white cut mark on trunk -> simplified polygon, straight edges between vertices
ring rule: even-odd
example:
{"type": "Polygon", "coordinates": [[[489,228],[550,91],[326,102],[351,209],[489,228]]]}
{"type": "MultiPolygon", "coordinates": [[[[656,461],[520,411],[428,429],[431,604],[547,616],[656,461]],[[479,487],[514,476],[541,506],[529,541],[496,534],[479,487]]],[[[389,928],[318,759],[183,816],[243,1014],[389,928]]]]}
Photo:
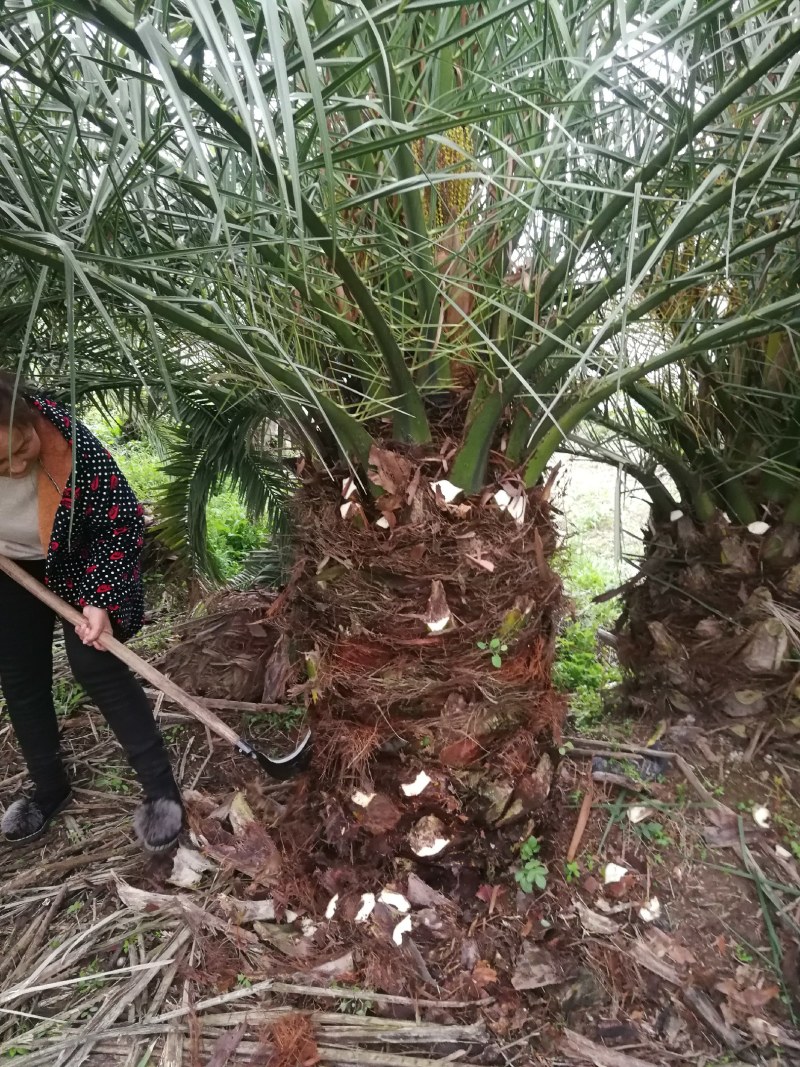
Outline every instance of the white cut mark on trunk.
{"type": "Polygon", "coordinates": [[[402,784],[401,789],[405,796],[410,797],[418,796],[425,790],[432,780],[428,774],[423,769],[417,776],[413,782],[402,784]]]}
{"type": "Polygon", "coordinates": [[[404,914],[410,911],[411,906],[408,900],[402,894],[385,889],[381,891],[378,899],[382,903],[404,914]]]}
{"type": "Polygon", "coordinates": [[[524,495],[520,494],[513,497],[504,489],[500,488],[494,495],[494,500],[500,510],[505,511],[519,524],[524,522],[527,501],[524,495]]]}
{"type": "Polygon", "coordinates": [[[359,924],[365,923],[372,913],[376,905],[376,899],[374,894],[370,893],[364,893],[361,898],[361,906],[355,917],[355,922],[359,924]]]}
{"type": "Polygon", "coordinates": [[[437,855],[445,849],[449,843],[449,840],[444,838],[437,838],[429,845],[422,845],[414,850],[419,857],[424,858],[437,855]]]}
{"type": "Polygon", "coordinates": [[[439,633],[445,630],[451,620],[451,613],[442,582],[436,578],[431,584],[431,592],[424,618],[428,629],[432,633],[439,633]]]}
{"type": "Polygon", "coordinates": [[[683,511],[679,509],[673,510],[670,514],[670,522],[676,522],[681,519],[684,515],[683,511]]]}
{"type": "Polygon", "coordinates": [[[604,880],[606,885],[615,884],[621,881],[628,872],[627,868],[615,863],[608,863],[605,868],[604,875],[604,880]]]}
{"type": "Polygon", "coordinates": [[[661,914],[661,904],[657,897],[653,897],[644,905],[639,910],[639,915],[642,920],[649,923],[657,920],[661,914]]]}
{"type": "Polygon", "coordinates": [[[439,855],[450,843],[449,839],[445,837],[445,827],[441,820],[433,815],[427,815],[420,819],[410,832],[409,841],[412,851],[419,857],[424,858],[439,855]]]}
{"type": "Polygon", "coordinates": [[[368,793],[358,790],[351,797],[352,802],[358,806],[363,808],[367,808],[374,798],[376,794],[374,793],[368,793]]]}
{"type": "Polygon", "coordinates": [[[430,487],[434,495],[440,494],[446,503],[452,503],[463,493],[463,489],[445,479],[431,483],[430,487]]]}
{"type": "Polygon", "coordinates": [[[399,948],[403,943],[404,934],[410,934],[412,930],[412,921],[410,916],[406,916],[395,926],[392,937],[394,942],[399,948]]]}
{"type": "Polygon", "coordinates": [[[339,895],[337,892],[331,899],[326,909],[325,916],[327,920],[332,920],[337,909],[339,899],[339,895]]]}
{"type": "Polygon", "coordinates": [[[752,811],[752,817],[757,826],[762,829],[768,829],[770,825],[771,816],[768,808],[762,805],[756,805],[752,811]]]}

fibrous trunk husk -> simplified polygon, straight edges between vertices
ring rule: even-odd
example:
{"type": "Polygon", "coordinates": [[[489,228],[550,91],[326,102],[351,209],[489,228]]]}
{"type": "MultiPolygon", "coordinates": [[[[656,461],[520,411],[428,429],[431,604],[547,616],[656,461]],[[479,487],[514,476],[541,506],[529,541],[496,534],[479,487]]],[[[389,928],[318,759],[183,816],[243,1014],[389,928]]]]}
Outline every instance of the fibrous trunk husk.
{"type": "Polygon", "coordinates": [[[646,574],[627,595],[617,631],[619,661],[635,675],[627,684],[627,694],[634,704],[664,713],[681,712],[701,717],[746,718],[757,715],[787,716],[795,703],[796,658],[800,631],[800,548],[796,529],[781,525],[764,534],[731,525],[720,516],[703,526],[684,515],[676,521],[653,523],[646,541],[646,574]]]}
{"type": "MultiPolygon", "coordinates": [[[[457,944],[472,922],[475,894],[482,884],[504,882],[512,888],[519,839],[545,828],[565,702],[551,687],[551,671],[562,598],[561,582],[548,565],[556,546],[547,486],[526,490],[518,479],[505,474],[479,498],[453,497],[439,453],[395,446],[372,451],[371,477],[382,492],[376,497],[342,471],[337,479],[306,469],[294,504],[295,560],[288,585],[256,617],[238,613],[231,652],[243,660],[237,641],[250,626],[263,655],[249,689],[262,693],[269,675],[270,699],[288,708],[305,708],[315,737],[312,770],[291,783],[291,799],[269,808],[265,825],[280,857],[279,867],[265,861],[256,873],[278,909],[300,910],[319,924],[318,938],[345,934],[360,979],[372,987],[399,993],[441,981],[451,990],[471,989],[473,960],[454,969],[442,944],[457,944]],[[415,910],[412,917],[402,911],[403,893],[415,910]]],[[[500,937],[507,965],[511,968],[519,939],[510,932],[500,937]]],[[[213,632],[215,657],[225,657],[225,630],[213,632]]],[[[477,954],[499,951],[487,941],[477,954]]]]}
{"type": "Polygon", "coordinates": [[[426,463],[409,453],[375,449],[373,476],[385,493],[372,503],[363,493],[344,502],[341,487],[324,478],[310,477],[295,502],[295,522],[303,571],[281,622],[296,650],[306,653],[310,665],[303,691],[312,693],[320,744],[320,770],[357,778],[385,756],[421,767],[436,764],[459,767],[474,764],[521,738],[526,746],[524,769],[533,739],[558,732],[562,709],[549,684],[562,586],[547,564],[556,544],[544,491],[508,486],[524,502],[525,516],[519,523],[491,497],[446,503],[426,475],[426,463]]]}

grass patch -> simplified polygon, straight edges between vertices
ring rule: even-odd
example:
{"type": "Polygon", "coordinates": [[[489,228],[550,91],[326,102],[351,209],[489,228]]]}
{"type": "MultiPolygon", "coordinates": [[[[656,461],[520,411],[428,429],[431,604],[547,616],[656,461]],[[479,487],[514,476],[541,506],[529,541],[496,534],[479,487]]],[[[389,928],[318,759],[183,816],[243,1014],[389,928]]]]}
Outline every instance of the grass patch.
{"type": "Polygon", "coordinates": [[[620,609],[616,599],[599,605],[592,599],[613,584],[617,577],[611,568],[597,563],[595,558],[570,547],[563,550],[556,561],[556,568],[562,576],[567,594],[573,605],[573,614],[563,622],[557,642],[553,676],[556,689],[570,695],[570,710],[577,730],[589,729],[602,718],[604,710],[603,699],[606,692],[621,681],[622,674],[613,651],[600,645],[597,639],[598,628],[611,629],[620,609]]]}

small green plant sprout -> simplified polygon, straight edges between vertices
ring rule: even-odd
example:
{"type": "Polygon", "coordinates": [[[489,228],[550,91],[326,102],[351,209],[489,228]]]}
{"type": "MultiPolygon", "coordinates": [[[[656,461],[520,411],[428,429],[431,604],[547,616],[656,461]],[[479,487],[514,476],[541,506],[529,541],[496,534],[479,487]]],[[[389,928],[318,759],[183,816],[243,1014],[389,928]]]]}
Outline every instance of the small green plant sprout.
{"type": "Polygon", "coordinates": [[[242,988],[250,988],[252,985],[252,981],[245,974],[241,973],[237,975],[236,983],[237,987],[242,988]]]}
{"type": "Polygon", "coordinates": [[[734,947],[734,957],[741,963],[748,964],[753,962],[754,958],[753,954],[744,946],[737,943],[734,947]]]}
{"type": "Polygon", "coordinates": [[[572,741],[567,741],[560,745],[558,750],[559,754],[563,757],[575,747],[572,741]]]}
{"type": "Polygon", "coordinates": [[[536,837],[530,836],[520,847],[520,857],[523,865],[515,871],[515,880],[523,892],[529,894],[533,892],[534,888],[544,892],[547,886],[549,872],[547,866],[539,859],[540,845],[536,837]]]}
{"type": "Polygon", "coordinates": [[[115,793],[121,795],[125,795],[131,793],[131,784],[112,768],[106,773],[97,776],[92,784],[101,791],[115,793]]]}
{"type": "Polygon", "coordinates": [[[79,971],[79,977],[85,980],[77,983],[78,990],[82,993],[90,992],[102,987],[102,980],[91,977],[97,974],[101,971],[101,964],[99,959],[95,958],[86,966],[79,971]]]}
{"type": "MultiPolygon", "coordinates": [[[[337,1011],[344,1014],[362,1016],[367,1016],[374,1008],[376,1002],[360,997],[349,998],[351,997],[342,996],[337,1005],[337,1011]]],[[[339,984],[333,981],[332,986],[333,990],[339,988],[339,984]]]]}
{"type": "Polygon", "coordinates": [[[653,820],[639,824],[634,828],[642,840],[653,845],[658,848],[666,848],[672,844],[672,840],[659,822],[653,820]]]}
{"type": "Polygon", "coordinates": [[[565,879],[567,884],[571,884],[578,880],[580,876],[580,867],[577,861],[573,860],[565,863],[565,879]]]}
{"type": "Polygon", "coordinates": [[[498,637],[493,637],[488,643],[483,641],[477,642],[477,647],[482,651],[489,655],[492,666],[498,669],[502,666],[502,654],[508,651],[508,646],[498,637]]]}

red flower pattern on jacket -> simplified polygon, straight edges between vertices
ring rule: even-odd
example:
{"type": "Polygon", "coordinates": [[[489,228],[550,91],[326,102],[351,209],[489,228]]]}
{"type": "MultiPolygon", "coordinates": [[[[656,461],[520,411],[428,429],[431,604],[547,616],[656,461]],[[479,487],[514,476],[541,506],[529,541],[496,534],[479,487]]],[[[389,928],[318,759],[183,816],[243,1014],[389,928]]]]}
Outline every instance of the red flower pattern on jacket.
{"type": "Polygon", "coordinates": [[[68,443],[73,444],[73,430],[76,438],[74,471],[56,512],[46,564],[46,581],[49,588],[74,606],[90,605],[106,609],[120,638],[127,639],[141,628],[144,612],[144,597],[138,561],[144,541],[143,510],[119,468],[107,451],[82,423],[73,421],[63,406],[41,396],[32,396],[29,400],[45,418],[56,427],[68,443]]]}

